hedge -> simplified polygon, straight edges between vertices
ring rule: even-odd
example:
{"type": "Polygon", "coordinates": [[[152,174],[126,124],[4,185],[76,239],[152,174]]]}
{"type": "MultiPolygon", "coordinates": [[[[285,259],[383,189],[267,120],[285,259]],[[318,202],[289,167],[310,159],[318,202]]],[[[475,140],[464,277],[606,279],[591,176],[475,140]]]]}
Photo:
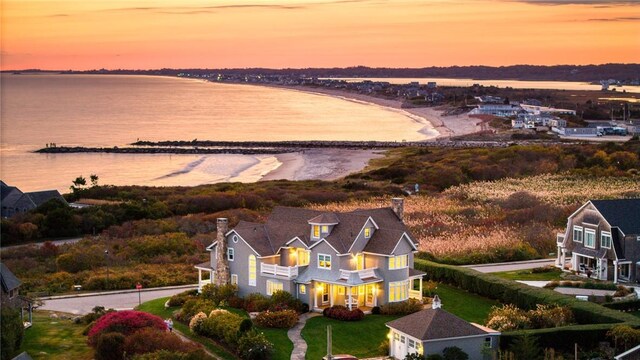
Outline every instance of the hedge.
{"type": "Polygon", "coordinates": [[[568,352],[573,350],[576,343],[583,349],[587,349],[598,346],[600,342],[607,340],[607,332],[612,328],[613,324],[594,324],[592,325],[575,325],[556,328],[538,329],[505,332],[501,334],[500,347],[506,349],[518,338],[527,334],[536,338],[539,346],[543,348],[552,348],[558,351],[563,351],[568,352]]]}
{"type": "Polygon", "coordinates": [[[427,279],[451,284],[471,292],[506,303],[510,303],[524,309],[535,309],[536,304],[556,304],[569,307],[573,312],[578,324],[597,324],[628,323],[635,327],[640,326],[640,319],[632,315],[619,312],[594,303],[581,301],[548,289],[531,287],[508,279],[503,279],[493,275],[481,273],[473,269],[441,264],[421,259],[415,259],[414,266],[417,270],[425,271],[427,279]]]}
{"type": "Polygon", "coordinates": [[[620,311],[636,311],[640,310],[640,299],[635,299],[637,300],[632,300],[606,303],[602,305],[608,308],[620,311]]]}

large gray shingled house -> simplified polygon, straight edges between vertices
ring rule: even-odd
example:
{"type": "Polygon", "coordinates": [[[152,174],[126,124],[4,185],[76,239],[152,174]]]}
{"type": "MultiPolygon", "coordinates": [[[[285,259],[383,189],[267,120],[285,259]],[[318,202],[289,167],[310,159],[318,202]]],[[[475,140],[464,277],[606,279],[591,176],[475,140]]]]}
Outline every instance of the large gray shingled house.
{"type": "Polygon", "coordinates": [[[344,305],[350,308],[358,307],[366,311],[375,306],[415,298],[422,299],[422,278],[424,273],[413,269],[414,254],[417,250],[417,244],[403,222],[403,199],[393,198],[391,207],[360,210],[343,213],[284,207],[276,207],[264,224],[241,221],[235,228],[228,230],[227,219],[217,219],[217,240],[206,248],[211,252],[210,262],[198,265],[200,288],[208,283],[223,284],[229,283],[237,284],[241,297],[255,292],[270,296],[275,290],[286,290],[315,310],[334,305],[344,305]]]}
{"type": "Polygon", "coordinates": [[[603,280],[607,280],[617,283],[627,283],[632,284],[640,281],[640,199],[619,199],[615,200],[591,200],[587,202],[569,216],[565,232],[557,235],[557,253],[556,266],[568,270],[574,271],[581,275],[603,280]]]}

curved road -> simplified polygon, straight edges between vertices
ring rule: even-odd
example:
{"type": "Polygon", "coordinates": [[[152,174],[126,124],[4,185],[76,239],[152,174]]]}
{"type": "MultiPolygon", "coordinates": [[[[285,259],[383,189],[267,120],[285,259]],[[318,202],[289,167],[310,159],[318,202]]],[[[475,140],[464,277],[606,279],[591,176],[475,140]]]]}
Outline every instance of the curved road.
{"type": "MultiPolygon", "coordinates": [[[[138,291],[127,290],[125,291],[114,291],[98,293],[58,296],[47,298],[43,298],[44,305],[39,307],[39,309],[69,313],[79,315],[90,313],[95,306],[103,306],[108,309],[111,308],[118,310],[134,309],[139,303],[138,291]]],[[[168,297],[191,289],[196,289],[198,285],[181,286],[143,289],[140,293],[140,301],[144,302],[164,297],[168,297]]]]}

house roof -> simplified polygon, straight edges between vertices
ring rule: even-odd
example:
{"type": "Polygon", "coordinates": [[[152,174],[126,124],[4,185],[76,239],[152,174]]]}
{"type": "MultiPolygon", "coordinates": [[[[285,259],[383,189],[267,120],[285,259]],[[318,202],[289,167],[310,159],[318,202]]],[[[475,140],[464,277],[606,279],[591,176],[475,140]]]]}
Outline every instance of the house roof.
{"type": "Polygon", "coordinates": [[[386,323],[388,327],[395,329],[419,340],[432,340],[452,338],[482,335],[490,333],[442,309],[426,309],[386,323]]]}
{"type": "Polygon", "coordinates": [[[298,238],[308,247],[315,245],[319,241],[310,239],[310,223],[321,223],[325,221],[335,225],[330,233],[324,237],[325,241],[340,254],[348,253],[358,235],[370,218],[380,227],[375,231],[367,246],[369,251],[384,254],[390,254],[393,250],[403,234],[409,231],[390,208],[365,210],[360,210],[344,213],[323,212],[315,210],[286,207],[275,207],[264,224],[241,221],[234,229],[260,256],[274,255],[292,239],[298,238]]]}
{"type": "Polygon", "coordinates": [[[12,359],[13,360],[33,360],[33,359],[27,352],[23,352],[21,353],[12,359]]]}
{"type": "Polygon", "coordinates": [[[62,196],[57,190],[43,190],[45,191],[28,192],[24,194],[29,196],[29,197],[37,207],[52,199],[56,199],[60,200],[66,204],[66,200],[62,196]]]}
{"type": "Polygon", "coordinates": [[[0,263],[0,280],[2,288],[4,292],[8,292],[17,288],[21,285],[21,281],[3,264],[5,263],[0,263]]]}
{"type": "Polygon", "coordinates": [[[636,234],[640,234],[640,198],[635,199],[598,200],[591,200],[591,202],[612,227],[618,227],[625,235],[636,234]]]}

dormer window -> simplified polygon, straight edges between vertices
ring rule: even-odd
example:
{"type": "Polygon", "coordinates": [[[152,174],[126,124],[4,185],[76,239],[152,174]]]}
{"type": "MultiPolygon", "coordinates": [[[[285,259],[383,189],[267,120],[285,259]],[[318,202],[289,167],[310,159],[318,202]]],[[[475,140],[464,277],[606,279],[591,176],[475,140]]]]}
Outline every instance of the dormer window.
{"type": "Polygon", "coordinates": [[[329,232],[329,226],[327,225],[322,225],[321,228],[321,234],[324,235],[328,234],[329,232]]]}
{"type": "Polygon", "coordinates": [[[371,237],[371,229],[370,227],[366,227],[364,230],[364,237],[368,239],[369,238],[371,237]]]}
{"type": "Polygon", "coordinates": [[[318,238],[320,238],[320,226],[318,225],[313,225],[313,237],[317,239],[318,238]]]}

